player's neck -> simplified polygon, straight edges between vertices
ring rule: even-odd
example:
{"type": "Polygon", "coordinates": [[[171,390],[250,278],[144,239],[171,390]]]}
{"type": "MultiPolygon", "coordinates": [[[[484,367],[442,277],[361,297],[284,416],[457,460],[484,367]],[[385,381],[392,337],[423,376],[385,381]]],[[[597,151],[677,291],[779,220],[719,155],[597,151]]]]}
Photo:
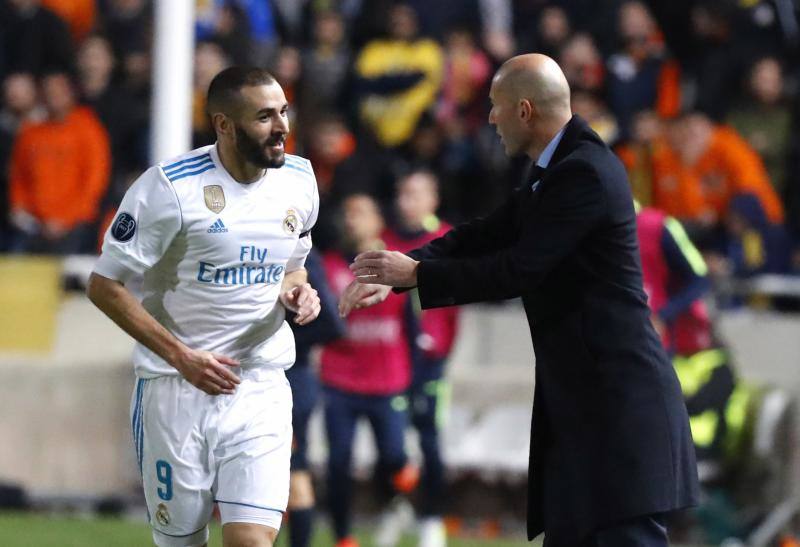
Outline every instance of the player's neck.
{"type": "Polygon", "coordinates": [[[249,184],[255,182],[263,177],[266,170],[245,160],[238,155],[229,147],[218,141],[217,146],[217,151],[221,162],[226,171],[230,174],[233,179],[242,184],[249,184]]]}

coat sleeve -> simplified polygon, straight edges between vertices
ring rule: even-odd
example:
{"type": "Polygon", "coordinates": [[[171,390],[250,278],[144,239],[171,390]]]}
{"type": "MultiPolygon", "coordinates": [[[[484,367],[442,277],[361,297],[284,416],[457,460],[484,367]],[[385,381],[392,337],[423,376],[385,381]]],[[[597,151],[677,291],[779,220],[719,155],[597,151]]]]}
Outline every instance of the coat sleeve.
{"type": "Polygon", "coordinates": [[[497,209],[485,217],[478,218],[462,224],[452,229],[441,237],[434,239],[424,246],[407,253],[416,260],[475,257],[510,245],[509,224],[514,212],[515,199],[519,199],[521,190],[516,190],[508,200],[497,209]]]}
{"type": "MultiPolygon", "coordinates": [[[[535,288],[551,270],[578,248],[586,236],[597,227],[606,215],[607,201],[605,190],[594,169],[588,164],[581,163],[563,167],[549,176],[553,178],[551,187],[543,189],[537,208],[523,224],[519,236],[513,244],[505,248],[487,250],[478,257],[421,259],[418,271],[418,284],[422,308],[428,308],[510,298],[518,296],[535,288]]],[[[510,221],[506,218],[503,232],[507,238],[511,229],[510,221]]]]}

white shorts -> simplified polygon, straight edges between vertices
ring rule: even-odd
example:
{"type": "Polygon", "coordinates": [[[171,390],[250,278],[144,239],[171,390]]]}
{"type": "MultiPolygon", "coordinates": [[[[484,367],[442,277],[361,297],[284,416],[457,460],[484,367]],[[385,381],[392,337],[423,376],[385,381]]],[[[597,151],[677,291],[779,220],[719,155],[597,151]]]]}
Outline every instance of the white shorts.
{"type": "Polygon", "coordinates": [[[210,396],[193,386],[179,375],[137,380],[131,407],[133,434],[155,544],[164,547],[183,547],[204,544],[208,538],[208,525],[215,501],[219,506],[222,523],[235,522],[255,523],[278,529],[288,501],[289,487],[289,467],[292,437],[291,416],[291,390],[282,369],[267,370],[240,370],[241,381],[233,395],[210,396]]]}

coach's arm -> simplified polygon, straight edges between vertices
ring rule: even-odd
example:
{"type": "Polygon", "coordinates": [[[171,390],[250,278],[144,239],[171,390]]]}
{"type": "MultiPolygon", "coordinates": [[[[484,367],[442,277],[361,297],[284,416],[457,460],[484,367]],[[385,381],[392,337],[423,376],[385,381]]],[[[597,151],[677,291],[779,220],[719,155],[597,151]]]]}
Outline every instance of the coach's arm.
{"type": "Polygon", "coordinates": [[[227,366],[238,366],[238,362],[228,357],[207,351],[191,349],[181,342],[155,319],[128,290],[121,282],[92,272],[87,287],[87,295],[92,302],[122,329],[140,343],[152,351],[173,367],[194,386],[211,395],[231,394],[240,380],[227,366]]]}

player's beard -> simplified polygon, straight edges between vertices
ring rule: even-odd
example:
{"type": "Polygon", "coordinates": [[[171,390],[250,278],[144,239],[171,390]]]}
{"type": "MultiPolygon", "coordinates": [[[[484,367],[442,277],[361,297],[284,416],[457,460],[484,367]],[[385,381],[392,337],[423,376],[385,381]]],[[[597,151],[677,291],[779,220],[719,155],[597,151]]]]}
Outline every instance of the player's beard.
{"type": "Polygon", "coordinates": [[[241,156],[250,163],[262,168],[278,168],[284,165],[285,161],[285,155],[284,150],[274,154],[268,147],[284,141],[285,135],[279,134],[273,135],[261,142],[251,136],[241,127],[235,124],[236,142],[236,147],[241,156]]]}

